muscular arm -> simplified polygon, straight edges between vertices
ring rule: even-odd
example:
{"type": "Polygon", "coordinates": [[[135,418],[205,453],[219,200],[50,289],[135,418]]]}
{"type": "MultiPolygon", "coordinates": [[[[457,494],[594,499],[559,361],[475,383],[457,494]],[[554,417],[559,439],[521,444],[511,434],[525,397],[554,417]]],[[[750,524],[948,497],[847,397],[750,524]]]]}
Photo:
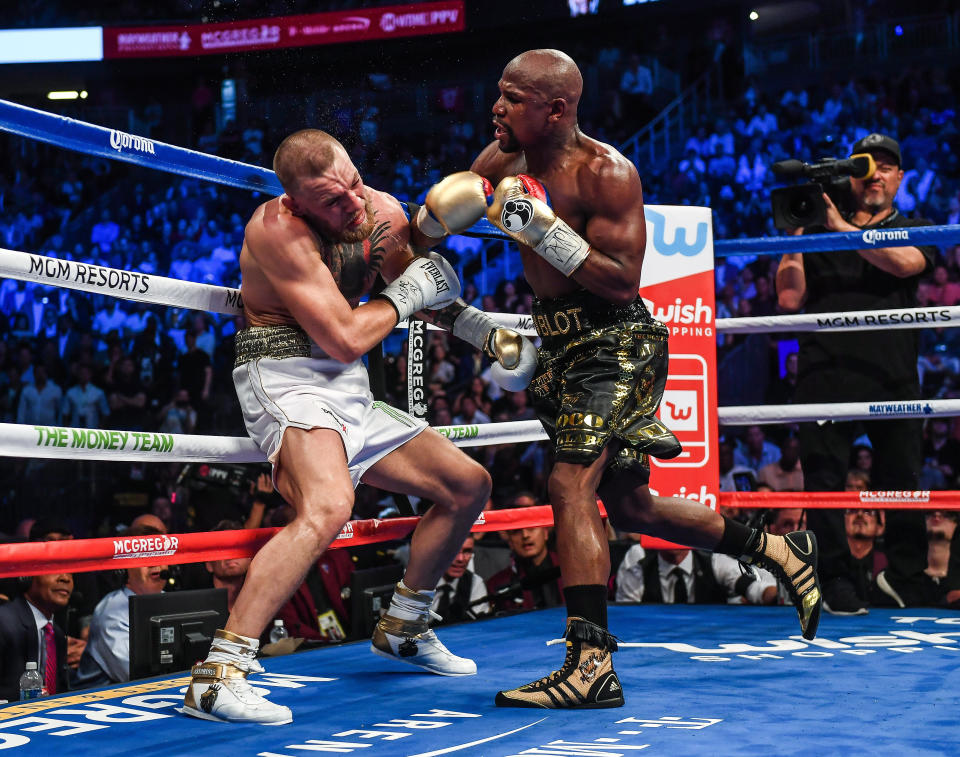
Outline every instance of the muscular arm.
{"type": "Polygon", "coordinates": [[[584,236],[590,244],[591,251],[582,265],[573,273],[572,278],[584,288],[609,300],[628,303],[637,297],[646,243],[646,231],[641,182],[632,164],[609,161],[598,172],[589,175],[581,185],[582,196],[599,199],[594,213],[587,223],[584,236]]]}
{"type": "Polygon", "coordinates": [[[262,271],[296,321],[327,354],[342,362],[352,362],[380,343],[397,323],[397,312],[387,300],[375,299],[356,309],[352,308],[340,291],[329,269],[322,261],[314,239],[300,219],[276,216],[252,221],[247,228],[248,248],[262,271]]]}

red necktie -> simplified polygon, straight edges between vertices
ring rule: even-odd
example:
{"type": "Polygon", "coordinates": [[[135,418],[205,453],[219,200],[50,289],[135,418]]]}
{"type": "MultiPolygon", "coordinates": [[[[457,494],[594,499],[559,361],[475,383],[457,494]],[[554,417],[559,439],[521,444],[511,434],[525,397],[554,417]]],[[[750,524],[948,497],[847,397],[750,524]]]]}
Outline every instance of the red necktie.
{"type": "Polygon", "coordinates": [[[49,695],[56,694],[57,671],[56,648],[53,623],[49,622],[44,628],[45,660],[44,685],[49,695]]]}

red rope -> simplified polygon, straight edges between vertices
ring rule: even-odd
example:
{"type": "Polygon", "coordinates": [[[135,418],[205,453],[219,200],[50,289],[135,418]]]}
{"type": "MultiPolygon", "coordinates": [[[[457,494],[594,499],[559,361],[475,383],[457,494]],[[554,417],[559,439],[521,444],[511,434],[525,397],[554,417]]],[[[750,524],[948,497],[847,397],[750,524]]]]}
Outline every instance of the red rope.
{"type": "MultiPolygon", "coordinates": [[[[0,545],[0,577],[28,576],[62,571],[77,572],[145,566],[192,563],[253,556],[279,529],[263,528],[246,530],[57,541],[0,545]]],[[[932,492],[737,492],[720,494],[720,506],[746,509],[765,508],[862,508],[916,510],[929,509],[960,510],[960,491],[932,492]]],[[[336,548],[401,539],[413,531],[419,521],[418,517],[350,521],[330,546],[336,548]]],[[[482,512],[472,531],[486,532],[553,525],[552,507],[544,506],[482,512]]],[[[647,549],[681,548],[677,544],[644,535],[640,543],[647,549]]],[[[601,516],[607,517],[602,503],[598,503],[601,516]]]]}

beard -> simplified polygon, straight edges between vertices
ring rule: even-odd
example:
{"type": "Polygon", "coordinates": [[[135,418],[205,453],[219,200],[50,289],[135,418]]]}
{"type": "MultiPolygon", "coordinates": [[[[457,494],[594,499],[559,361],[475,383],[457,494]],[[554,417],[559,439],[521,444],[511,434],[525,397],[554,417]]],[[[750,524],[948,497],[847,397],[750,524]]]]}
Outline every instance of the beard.
{"type": "Polygon", "coordinates": [[[324,237],[336,243],[355,243],[365,241],[371,234],[375,224],[375,211],[371,199],[366,197],[364,211],[364,221],[360,226],[354,229],[345,229],[341,230],[335,229],[319,219],[311,219],[312,224],[319,230],[324,237]]]}
{"type": "Polygon", "coordinates": [[[509,154],[518,152],[522,150],[522,147],[516,139],[514,133],[507,127],[501,124],[501,128],[503,128],[506,133],[506,142],[499,142],[498,146],[500,151],[501,152],[509,154]]]}

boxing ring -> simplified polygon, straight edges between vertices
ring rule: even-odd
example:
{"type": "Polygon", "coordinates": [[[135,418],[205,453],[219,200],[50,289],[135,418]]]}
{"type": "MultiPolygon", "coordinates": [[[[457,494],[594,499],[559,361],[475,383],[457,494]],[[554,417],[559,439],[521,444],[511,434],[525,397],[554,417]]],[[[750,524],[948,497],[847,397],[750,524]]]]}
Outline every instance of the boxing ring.
{"type": "Polygon", "coordinates": [[[960,616],[873,609],[868,617],[822,617],[818,638],[808,643],[796,634],[793,608],[648,605],[611,605],[610,622],[626,644],[614,657],[627,699],[623,708],[582,711],[506,709],[493,706],[493,693],[507,682],[528,681],[557,665],[559,650],[542,643],[564,627],[562,607],[443,628],[443,639],[453,651],[468,651],[478,662],[477,676],[439,679],[372,656],[365,641],[265,660],[267,673],[249,678],[255,687],[269,691],[271,700],[294,709],[294,723],[278,727],[213,723],[177,715],[187,677],[166,677],[0,707],[0,748],[11,754],[130,755],[158,756],[196,754],[237,757],[297,757],[320,754],[344,754],[436,757],[440,755],[629,757],[638,753],[676,757],[707,755],[945,755],[957,752],[955,717],[960,680],[960,616]]]}
{"type": "MultiPolygon", "coordinates": [[[[0,748],[30,754],[65,748],[67,753],[174,755],[200,750],[212,754],[279,756],[324,752],[431,756],[445,754],[629,755],[642,750],[664,754],[952,754],[960,750],[954,724],[959,693],[960,615],[946,610],[871,610],[870,616],[822,617],[818,639],[802,641],[791,607],[611,606],[610,625],[624,643],[615,660],[628,700],[623,709],[575,712],[498,709],[492,695],[506,683],[524,682],[556,667],[561,654],[548,644],[563,628],[562,607],[444,628],[443,637],[452,650],[475,658],[480,672],[474,678],[442,679],[396,666],[370,655],[365,641],[265,660],[267,672],[250,680],[295,711],[293,724],[279,728],[217,724],[176,715],[187,677],[167,677],[0,706],[0,748]]],[[[240,188],[279,194],[282,190],[270,171],[0,101],[0,129],[74,150],[240,188]]],[[[265,458],[250,439],[0,424],[0,456],[150,462],[262,462],[265,458]]],[[[270,528],[237,532],[164,535],[162,552],[135,556],[138,547],[118,538],[0,546],[0,576],[115,568],[121,552],[124,567],[195,562],[251,555],[274,533],[270,528]]],[[[149,303],[232,315],[243,312],[239,290],[117,270],[0,248],[0,275],[149,303]]],[[[960,415],[960,399],[717,408],[719,422],[726,425],[960,415]]],[[[960,307],[716,320],[717,332],[744,333],[830,329],[953,327],[960,325],[960,307]]],[[[844,493],[720,494],[719,505],[744,508],[861,506],[908,509],[960,509],[958,492],[852,492],[844,493]]],[[[858,248],[863,235],[848,234],[716,242],[717,256],[858,248]]],[[[534,441],[547,438],[537,421],[437,427],[459,447],[534,441]]],[[[416,526],[416,517],[349,522],[335,541],[334,548],[401,538],[416,526]]],[[[553,523],[549,507],[482,513],[474,530],[487,531],[553,523]]],[[[909,239],[885,242],[914,245],[960,239],[960,225],[910,229],[909,239]]],[[[490,314],[502,324],[533,335],[528,315],[490,314]]],[[[470,229],[473,236],[504,236],[485,221],[470,229]]],[[[648,548],[666,543],[645,538],[648,548]]]]}

